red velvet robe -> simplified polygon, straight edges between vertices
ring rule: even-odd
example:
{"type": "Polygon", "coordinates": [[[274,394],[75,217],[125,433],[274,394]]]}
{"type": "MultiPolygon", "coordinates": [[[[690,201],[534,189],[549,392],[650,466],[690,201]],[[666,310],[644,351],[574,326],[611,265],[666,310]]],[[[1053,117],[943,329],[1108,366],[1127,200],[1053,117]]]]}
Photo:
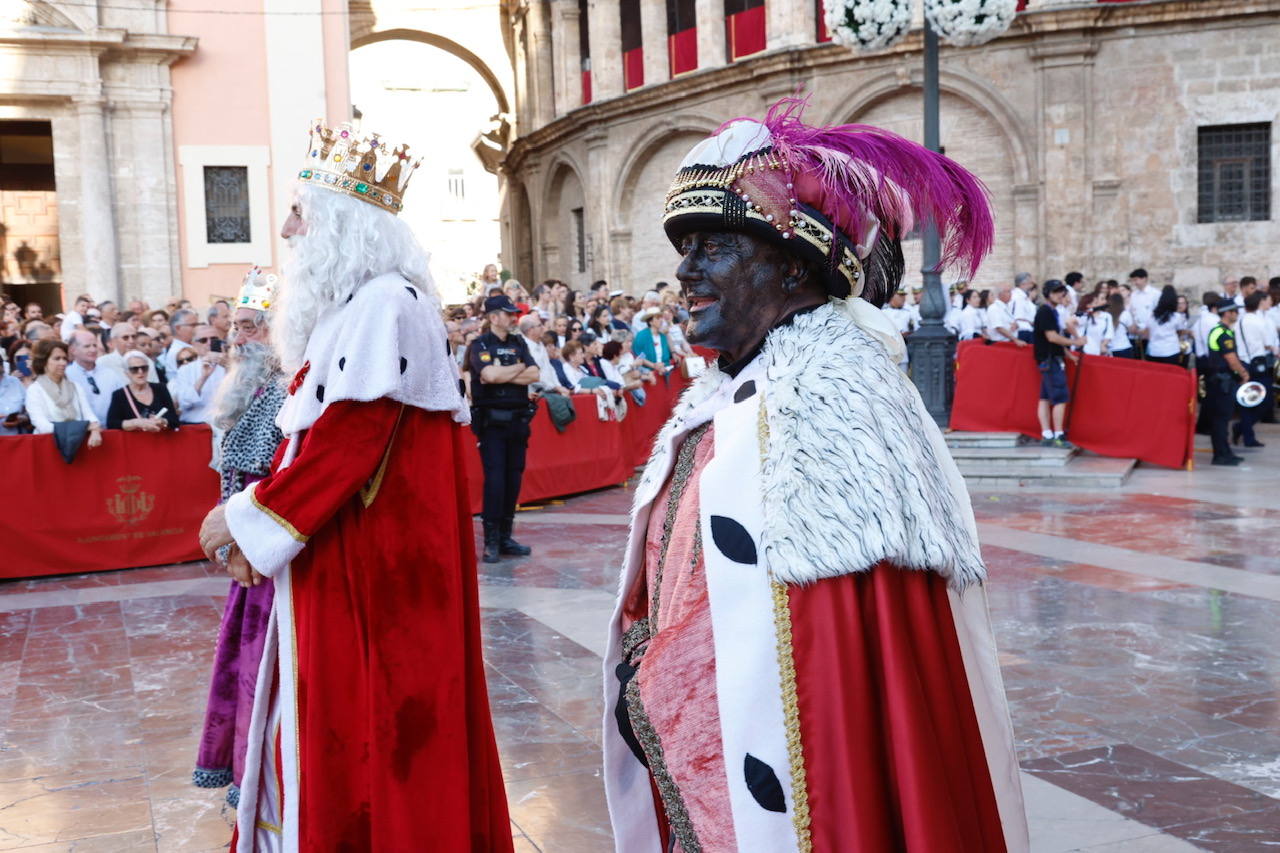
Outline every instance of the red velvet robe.
{"type": "MultiPolygon", "coordinates": [[[[250,499],[260,515],[252,521],[254,531],[264,521],[284,534],[274,545],[298,552],[277,578],[277,611],[280,690],[258,692],[281,697],[283,819],[281,850],[354,850],[511,851],[512,833],[488,705],[481,649],[474,547],[463,459],[466,437],[449,413],[426,411],[383,398],[374,402],[335,401],[300,438],[294,460],[257,485],[250,499]],[[296,761],[289,754],[290,740],[296,743],[296,761]]],[[[246,790],[241,801],[240,835],[250,833],[258,792],[246,790]]],[[[244,853],[265,847],[242,836],[238,849],[244,853]]],[[[272,746],[273,734],[259,726],[259,742],[272,746]]]]}

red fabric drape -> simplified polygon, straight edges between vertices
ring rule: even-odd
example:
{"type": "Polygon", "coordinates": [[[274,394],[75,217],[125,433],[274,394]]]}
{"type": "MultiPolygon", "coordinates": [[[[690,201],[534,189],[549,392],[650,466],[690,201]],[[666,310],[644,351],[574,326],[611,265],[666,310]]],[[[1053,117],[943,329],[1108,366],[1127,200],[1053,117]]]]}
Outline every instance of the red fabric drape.
{"type": "Polygon", "coordinates": [[[635,48],[623,54],[624,87],[627,91],[644,85],[643,48],[635,48]]]}
{"type": "MultiPolygon", "coordinates": [[[[320,457],[342,455],[342,434],[395,436],[379,491],[368,508],[353,491],[294,561],[290,571],[297,650],[301,850],[395,850],[418,844],[441,851],[511,851],[512,837],[484,681],[473,536],[463,470],[470,437],[445,413],[406,408],[397,428],[401,405],[385,400],[326,411],[335,430],[326,438],[319,435],[320,422],[294,465],[305,466],[308,452],[320,457]]],[[[376,467],[380,452],[362,455],[376,467]]]]}
{"type": "MultiPolygon", "coordinates": [[[[1130,457],[1172,468],[1188,467],[1193,446],[1197,374],[1175,366],[1129,359],[1085,355],[1076,366],[1068,362],[1067,372],[1073,400],[1068,407],[1068,433],[1073,444],[1105,456],[1130,457]]],[[[1011,431],[1033,436],[1041,435],[1036,413],[1041,379],[1030,348],[1007,343],[993,345],[965,342],[957,350],[956,387],[950,427],[962,431],[1011,431]]]]}
{"type": "Polygon", "coordinates": [[[207,426],[184,426],[176,432],[159,434],[105,430],[101,447],[82,447],[71,466],[64,462],[51,435],[0,437],[0,472],[4,472],[0,500],[0,577],[18,577],[105,570],[182,562],[201,558],[196,535],[205,513],[218,501],[218,476],[207,466],[211,453],[211,432],[207,426]]]}
{"type": "Polygon", "coordinates": [[[673,77],[679,74],[694,70],[698,68],[697,45],[697,29],[691,27],[669,36],[668,42],[670,73],[673,77]]]}
{"type": "Polygon", "coordinates": [[[762,4],[726,17],[726,32],[731,58],[736,59],[764,51],[766,44],[766,6],[762,4]]]}
{"type": "Polygon", "coordinates": [[[823,580],[809,586],[789,588],[797,692],[814,850],[871,853],[1000,853],[1007,849],[943,577],[933,573],[904,570],[882,563],[870,571],[823,580]]]}

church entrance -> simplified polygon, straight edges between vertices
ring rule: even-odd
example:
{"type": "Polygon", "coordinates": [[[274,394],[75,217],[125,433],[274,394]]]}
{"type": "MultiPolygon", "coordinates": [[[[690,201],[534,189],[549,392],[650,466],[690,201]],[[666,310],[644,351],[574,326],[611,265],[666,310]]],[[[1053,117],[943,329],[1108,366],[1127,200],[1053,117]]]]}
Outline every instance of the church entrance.
{"type": "Polygon", "coordinates": [[[51,124],[47,121],[0,120],[0,286],[6,296],[24,307],[28,302],[37,302],[43,307],[45,318],[63,311],[62,280],[51,124]]]}

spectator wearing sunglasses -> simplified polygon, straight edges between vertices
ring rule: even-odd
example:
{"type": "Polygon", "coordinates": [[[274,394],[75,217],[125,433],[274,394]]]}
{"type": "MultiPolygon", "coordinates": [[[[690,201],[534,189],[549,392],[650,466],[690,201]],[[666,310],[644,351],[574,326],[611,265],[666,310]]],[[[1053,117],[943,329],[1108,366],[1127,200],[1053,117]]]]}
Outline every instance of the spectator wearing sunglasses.
{"type": "Polygon", "coordinates": [[[179,421],[178,413],[167,387],[157,382],[149,381],[148,377],[153,368],[150,358],[140,351],[133,350],[126,353],[123,358],[128,376],[128,384],[114,392],[107,417],[107,428],[131,431],[159,432],[178,428],[179,421]]]}
{"type": "Polygon", "coordinates": [[[222,341],[216,335],[216,331],[211,325],[201,324],[197,328],[190,345],[198,355],[197,359],[178,366],[177,376],[171,387],[174,399],[180,410],[180,422],[188,424],[206,423],[213,412],[213,404],[219,386],[226,376],[225,353],[221,351],[222,341]]]}
{"type": "Polygon", "coordinates": [[[171,317],[169,323],[172,335],[172,339],[161,361],[170,377],[176,376],[178,366],[176,362],[177,353],[185,347],[193,346],[193,341],[196,336],[196,332],[200,325],[196,312],[188,309],[183,309],[174,312],[171,317]]]}
{"type": "Polygon", "coordinates": [[[87,329],[78,329],[72,332],[69,348],[70,363],[66,369],[66,377],[78,386],[81,396],[92,409],[98,422],[105,423],[113,392],[125,384],[124,379],[115,371],[97,365],[101,346],[97,335],[87,329]]]}
{"type": "MultiPolygon", "coordinates": [[[[97,367],[118,373],[123,381],[128,382],[130,378],[125,367],[125,355],[133,351],[141,351],[143,347],[142,335],[130,322],[118,322],[111,327],[109,341],[110,351],[98,357],[97,367]]],[[[159,377],[152,365],[148,374],[148,382],[159,382],[159,377]]]]}

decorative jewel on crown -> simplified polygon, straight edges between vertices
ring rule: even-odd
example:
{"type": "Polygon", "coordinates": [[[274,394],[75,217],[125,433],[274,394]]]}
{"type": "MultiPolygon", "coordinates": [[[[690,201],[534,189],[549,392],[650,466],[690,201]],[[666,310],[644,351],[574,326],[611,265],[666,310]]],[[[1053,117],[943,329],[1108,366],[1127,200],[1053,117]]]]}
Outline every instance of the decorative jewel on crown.
{"type": "Polygon", "coordinates": [[[236,308],[247,308],[258,311],[269,311],[273,304],[274,293],[278,283],[278,276],[270,273],[264,274],[260,268],[255,265],[246,274],[235,305],[236,308]]]}
{"type": "Polygon", "coordinates": [[[366,136],[358,133],[346,122],[334,129],[326,127],[321,119],[312,123],[305,165],[298,175],[302,183],[321,187],[355,197],[396,215],[402,208],[404,191],[411,176],[422,161],[410,157],[408,145],[390,146],[373,133],[366,136]]]}

